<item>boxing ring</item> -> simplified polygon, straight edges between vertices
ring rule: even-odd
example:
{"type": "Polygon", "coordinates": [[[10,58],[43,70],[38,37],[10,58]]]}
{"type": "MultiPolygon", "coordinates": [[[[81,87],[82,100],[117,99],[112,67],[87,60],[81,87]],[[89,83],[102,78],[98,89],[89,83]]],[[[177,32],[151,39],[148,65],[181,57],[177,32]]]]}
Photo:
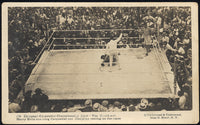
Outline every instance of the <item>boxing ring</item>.
{"type": "Polygon", "coordinates": [[[119,53],[120,51],[119,60],[121,70],[119,70],[114,65],[112,68],[112,72],[107,71],[106,68],[101,66],[102,61],[100,57],[105,53],[105,49],[50,49],[52,45],[52,41],[47,48],[49,49],[43,51],[30,76],[26,83],[25,87],[25,91],[31,90],[33,91],[37,88],[41,88],[49,97],[50,100],[60,100],[83,99],[113,99],[156,98],[167,98],[171,97],[176,96],[176,85],[174,85],[174,76],[169,63],[164,52],[158,52],[156,48],[152,48],[152,49],[148,56],[145,56],[146,49],[142,47],[134,48],[118,48],[119,53]]]}

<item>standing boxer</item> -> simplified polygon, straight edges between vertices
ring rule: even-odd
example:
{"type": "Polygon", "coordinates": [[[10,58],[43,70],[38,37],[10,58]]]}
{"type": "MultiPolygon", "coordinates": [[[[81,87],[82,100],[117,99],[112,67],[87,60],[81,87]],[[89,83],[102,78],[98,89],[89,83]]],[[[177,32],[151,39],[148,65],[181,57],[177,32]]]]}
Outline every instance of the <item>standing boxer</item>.
{"type": "Polygon", "coordinates": [[[110,70],[111,72],[111,69],[113,61],[113,57],[117,58],[116,59],[116,63],[120,68],[119,64],[118,55],[117,47],[117,43],[121,40],[122,36],[122,32],[119,37],[118,37],[115,41],[113,36],[109,39],[112,39],[107,43],[106,48],[106,52],[109,56],[110,70]]]}

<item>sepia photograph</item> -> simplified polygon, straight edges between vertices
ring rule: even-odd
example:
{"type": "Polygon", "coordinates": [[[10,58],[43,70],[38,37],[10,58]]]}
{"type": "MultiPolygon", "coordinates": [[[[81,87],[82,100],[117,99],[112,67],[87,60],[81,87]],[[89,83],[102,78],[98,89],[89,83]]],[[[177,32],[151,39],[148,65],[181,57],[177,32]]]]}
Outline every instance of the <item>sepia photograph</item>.
{"type": "Polygon", "coordinates": [[[189,120],[192,123],[198,122],[198,106],[194,107],[194,103],[199,104],[198,99],[198,36],[193,37],[197,32],[198,22],[194,22],[194,14],[198,16],[198,11],[192,14],[193,7],[199,8],[197,4],[172,5],[154,4],[144,4],[141,6],[135,3],[123,3],[122,5],[110,3],[88,3],[50,4],[46,6],[41,3],[27,4],[29,3],[13,4],[9,3],[4,7],[5,15],[2,19],[6,26],[2,30],[6,35],[3,48],[3,72],[7,74],[4,80],[2,89],[7,89],[3,91],[4,98],[3,102],[6,107],[6,114],[13,115],[14,119],[19,122],[37,122],[37,116],[39,121],[45,121],[44,117],[48,118],[47,123],[54,120],[69,120],[69,116],[60,116],[56,115],[57,119],[53,116],[41,115],[33,115],[38,114],[60,113],[68,115],[75,113],[73,120],[74,122],[84,120],[98,120],[113,123],[107,119],[111,117],[115,122],[124,119],[113,115],[107,116],[103,114],[116,113],[132,113],[136,115],[143,112],[142,119],[158,120],[170,120],[175,121],[184,117],[182,113],[190,112],[197,117],[189,120]],[[95,114],[83,116],[84,112],[95,114]],[[104,113],[99,115],[95,116],[96,113],[104,113]],[[165,112],[164,116],[159,114],[165,112]],[[193,113],[196,109],[197,113],[193,113]],[[19,115],[30,113],[27,115],[19,115]]]}

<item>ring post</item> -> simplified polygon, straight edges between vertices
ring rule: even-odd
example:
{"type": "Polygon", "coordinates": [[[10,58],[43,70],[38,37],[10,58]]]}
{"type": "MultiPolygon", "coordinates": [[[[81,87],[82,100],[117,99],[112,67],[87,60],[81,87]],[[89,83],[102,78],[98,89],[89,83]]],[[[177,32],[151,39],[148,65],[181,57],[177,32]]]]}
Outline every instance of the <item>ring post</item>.
{"type": "Polygon", "coordinates": [[[177,78],[176,73],[176,57],[174,57],[174,95],[176,95],[176,90],[177,88],[176,83],[176,78],[177,80],[176,76],[177,78]]]}

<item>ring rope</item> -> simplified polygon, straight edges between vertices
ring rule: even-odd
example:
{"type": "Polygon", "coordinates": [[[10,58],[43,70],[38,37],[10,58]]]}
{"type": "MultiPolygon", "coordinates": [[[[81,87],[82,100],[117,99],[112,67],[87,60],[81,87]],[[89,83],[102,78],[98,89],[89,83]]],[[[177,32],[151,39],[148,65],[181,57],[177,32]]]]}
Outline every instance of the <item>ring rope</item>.
{"type": "MultiPolygon", "coordinates": [[[[165,62],[164,61],[163,56],[161,54],[160,55],[158,50],[159,49],[155,48],[160,61],[160,62],[165,62]]],[[[164,69],[164,68],[162,64],[162,63],[161,64],[163,71],[164,69]]]]}
{"type": "Polygon", "coordinates": [[[53,37],[53,39],[48,48],[48,50],[49,52],[50,48],[52,45],[55,39],[53,37]]]}
{"type": "Polygon", "coordinates": [[[41,50],[39,54],[38,54],[36,58],[33,62],[35,64],[39,57],[42,53],[49,42],[52,37],[54,33],[54,30],[51,35],[47,41],[44,46],[41,50]]]}
{"type": "Polygon", "coordinates": [[[157,53],[160,60],[159,62],[160,62],[162,67],[164,76],[165,76],[165,80],[169,80],[168,79],[166,75],[164,70],[165,70],[163,66],[163,63],[165,63],[165,60],[162,54],[159,54],[159,52],[157,48],[156,49],[157,53]]]}
{"type": "MultiPolygon", "coordinates": [[[[97,46],[104,47],[107,45],[105,44],[78,44],[80,45],[74,44],[67,45],[59,44],[53,44],[54,47],[59,46],[66,46],[66,47],[70,46],[81,47],[88,46],[92,46],[96,47],[97,46]]],[[[134,45],[138,46],[139,45],[144,45],[141,43],[139,44],[119,44],[116,46],[123,46],[127,45],[131,46],[134,45]]]]}
{"type": "MultiPolygon", "coordinates": [[[[111,39],[109,37],[105,37],[91,38],[81,38],[73,37],[75,38],[71,37],[66,37],[68,38],[53,38],[56,39],[66,39],[64,40],[69,39],[111,39]]],[[[122,39],[130,38],[131,39],[135,39],[140,37],[122,37],[122,39]]],[[[117,38],[117,37],[116,36],[116,38],[117,38]]]]}
{"type": "Polygon", "coordinates": [[[161,72],[162,75],[162,78],[165,79],[165,77],[163,73],[164,73],[163,69],[161,65],[162,65],[158,56],[158,52],[157,54],[156,49],[153,45],[154,50],[154,54],[157,59],[158,61],[159,59],[158,63],[159,61],[159,65],[161,69],[162,74],[161,72]]]}
{"type": "Polygon", "coordinates": [[[71,31],[126,31],[124,30],[129,31],[134,30],[136,29],[97,29],[93,30],[54,30],[52,31],[58,32],[71,31]]]}

